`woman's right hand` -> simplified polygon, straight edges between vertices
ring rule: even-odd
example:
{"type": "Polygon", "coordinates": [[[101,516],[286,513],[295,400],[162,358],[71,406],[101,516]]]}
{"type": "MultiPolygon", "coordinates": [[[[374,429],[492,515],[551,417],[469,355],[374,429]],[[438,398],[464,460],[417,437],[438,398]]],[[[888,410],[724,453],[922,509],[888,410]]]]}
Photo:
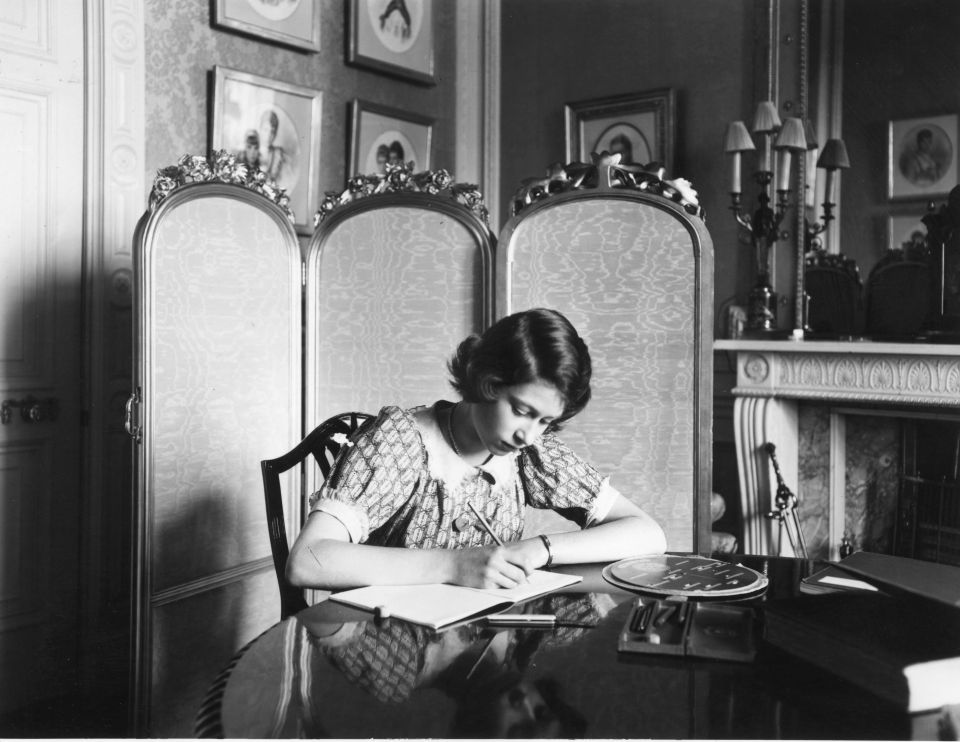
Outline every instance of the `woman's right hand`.
{"type": "Polygon", "coordinates": [[[543,548],[539,539],[529,539],[507,544],[447,551],[452,560],[452,573],[449,583],[478,588],[511,588],[526,582],[529,574],[543,564],[543,548]]]}

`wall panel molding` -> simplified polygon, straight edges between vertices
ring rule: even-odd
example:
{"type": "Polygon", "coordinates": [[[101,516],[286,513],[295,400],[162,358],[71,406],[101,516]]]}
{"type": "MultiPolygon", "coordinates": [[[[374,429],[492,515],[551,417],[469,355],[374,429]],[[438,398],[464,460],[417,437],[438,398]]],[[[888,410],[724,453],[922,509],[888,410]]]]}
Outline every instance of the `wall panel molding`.
{"type": "Polygon", "coordinates": [[[26,626],[39,626],[44,618],[43,603],[47,585],[39,568],[45,556],[38,552],[41,543],[40,498],[31,495],[44,481],[39,471],[50,465],[49,456],[41,440],[23,439],[14,445],[0,445],[0,524],[0,537],[3,545],[0,549],[0,564],[4,572],[0,585],[0,633],[26,626]]]}
{"type": "Polygon", "coordinates": [[[53,60],[51,17],[49,10],[50,0],[5,0],[0,7],[0,38],[5,46],[16,47],[19,53],[43,60],[53,60]]]}
{"type": "Polygon", "coordinates": [[[50,315],[50,297],[42,294],[53,283],[47,273],[55,261],[50,251],[49,235],[55,231],[46,224],[42,194],[49,192],[49,144],[51,133],[51,91],[42,86],[34,86],[5,76],[0,98],[0,129],[18,145],[7,149],[5,165],[8,173],[17,174],[0,186],[0,200],[4,205],[4,237],[11,244],[37,246],[29,251],[16,251],[0,280],[0,292],[11,315],[0,342],[0,369],[7,389],[49,387],[52,383],[51,359],[52,348],[43,346],[41,339],[47,337],[47,328],[41,325],[50,315]],[[46,304],[46,311],[35,310],[40,303],[46,304]]]}

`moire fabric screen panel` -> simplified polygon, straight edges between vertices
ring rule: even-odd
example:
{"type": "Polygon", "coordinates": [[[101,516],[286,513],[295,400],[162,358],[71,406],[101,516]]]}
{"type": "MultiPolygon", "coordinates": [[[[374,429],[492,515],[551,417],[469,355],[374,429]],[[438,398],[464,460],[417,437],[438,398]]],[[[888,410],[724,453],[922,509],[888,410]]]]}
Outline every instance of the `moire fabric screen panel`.
{"type": "Polygon", "coordinates": [[[507,226],[500,247],[508,252],[498,264],[505,275],[498,275],[498,316],[536,306],[556,308],[566,314],[586,339],[593,361],[593,397],[588,407],[563,430],[564,439],[601,470],[624,495],[644,508],[666,528],[669,549],[692,549],[698,473],[695,469],[701,420],[697,350],[700,342],[696,308],[699,300],[698,249],[688,229],[670,210],[653,207],[645,201],[611,198],[568,199],[533,211],[507,226]]]}
{"type": "Polygon", "coordinates": [[[277,621],[279,601],[276,577],[272,569],[252,574],[242,580],[232,581],[172,602],[156,605],[153,617],[154,650],[152,672],[150,725],[144,736],[156,738],[193,738],[195,721],[204,699],[218,673],[226,666],[239,648],[277,621]]]}
{"type": "MultiPolygon", "coordinates": [[[[198,707],[198,691],[237,649],[275,620],[280,601],[271,556],[259,462],[291,447],[300,439],[302,416],[301,260],[296,234],[282,210],[265,197],[245,187],[213,181],[180,186],[168,193],[141,219],[134,241],[134,386],[129,427],[135,435],[135,522],[134,726],[138,736],[181,737],[192,734],[182,709],[198,707]]],[[[298,504],[296,489],[290,503],[298,504]]]]}
{"type": "Polygon", "coordinates": [[[156,591],[270,555],[258,461],[288,448],[299,440],[300,394],[299,282],[295,278],[298,261],[271,216],[234,198],[208,196],[183,203],[157,226],[148,259],[149,293],[148,327],[142,340],[150,345],[150,364],[144,386],[145,440],[152,458],[148,483],[153,521],[152,585],[156,591]]]}
{"type": "Polygon", "coordinates": [[[373,196],[371,208],[359,210],[330,225],[325,225],[312,242],[307,261],[307,428],[340,411],[351,410],[375,413],[384,405],[415,406],[453,397],[445,365],[461,339],[484,328],[492,269],[491,247],[467,211],[458,219],[459,206],[451,211],[416,205],[389,205],[378,207],[373,196]]]}
{"type": "Polygon", "coordinates": [[[165,737],[191,736],[178,708],[200,702],[195,690],[243,644],[275,620],[279,597],[273,570],[258,461],[290,448],[301,436],[302,412],[301,260],[296,234],[283,212],[266,198],[246,188],[214,182],[182,186],[169,194],[140,221],[134,246],[134,387],[141,395],[132,399],[131,430],[140,430],[135,455],[135,532],[134,721],[137,734],[165,737]],[[185,675],[173,669],[185,651],[196,674],[185,675]],[[197,599],[207,607],[197,612],[197,599]]]}

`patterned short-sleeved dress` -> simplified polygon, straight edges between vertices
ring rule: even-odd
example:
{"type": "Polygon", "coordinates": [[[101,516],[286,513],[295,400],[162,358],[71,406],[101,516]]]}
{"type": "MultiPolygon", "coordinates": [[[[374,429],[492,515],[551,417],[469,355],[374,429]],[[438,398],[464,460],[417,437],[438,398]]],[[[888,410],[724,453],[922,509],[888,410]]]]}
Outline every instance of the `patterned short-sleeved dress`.
{"type": "Polygon", "coordinates": [[[324,511],[343,522],[353,542],[387,546],[457,548],[484,546],[493,541],[473,515],[468,502],[482,513],[502,542],[519,540],[524,528],[524,505],[555,510],[584,528],[605,517],[617,494],[604,477],[553,434],[543,435],[537,443],[510,455],[494,457],[480,467],[469,466],[452,450],[441,430],[440,424],[452,403],[440,401],[431,406],[404,410],[394,406],[383,407],[373,424],[362,429],[346,447],[324,486],[311,499],[311,512],[324,511]]]}

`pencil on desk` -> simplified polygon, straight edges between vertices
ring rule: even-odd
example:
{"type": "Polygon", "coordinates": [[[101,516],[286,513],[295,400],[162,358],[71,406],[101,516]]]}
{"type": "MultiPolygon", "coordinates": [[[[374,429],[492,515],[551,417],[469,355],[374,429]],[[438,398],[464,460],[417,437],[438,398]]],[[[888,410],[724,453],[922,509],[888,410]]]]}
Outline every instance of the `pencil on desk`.
{"type": "Polygon", "coordinates": [[[488,534],[498,545],[502,546],[503,542],[496,534],[489,523],[473,504],[474,503],[468,501],[467,505],[478,519],[481,525],[488,534]]]}

